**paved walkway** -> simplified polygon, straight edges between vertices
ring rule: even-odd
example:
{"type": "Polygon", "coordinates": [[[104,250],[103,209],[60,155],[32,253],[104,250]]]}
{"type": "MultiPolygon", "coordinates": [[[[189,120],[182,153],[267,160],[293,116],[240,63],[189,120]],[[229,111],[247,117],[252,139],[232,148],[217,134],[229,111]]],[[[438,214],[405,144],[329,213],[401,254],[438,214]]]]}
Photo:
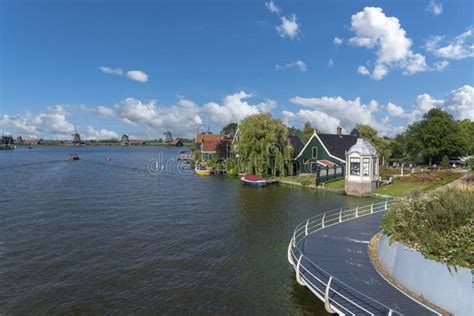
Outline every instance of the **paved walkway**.
{"type": "Polygon", "coordinates": [[[372,265],[368,255],[368,244],[371,237],[379,231],[379,224],[384,212],[381,212],[338,224],[318,231],[310,235],[299,245],[304,253],[308,258],[330,274],[353,288],[374,299],[406,315],[438,315],[436,313],[408,297],[383,279],[372,265]]]}

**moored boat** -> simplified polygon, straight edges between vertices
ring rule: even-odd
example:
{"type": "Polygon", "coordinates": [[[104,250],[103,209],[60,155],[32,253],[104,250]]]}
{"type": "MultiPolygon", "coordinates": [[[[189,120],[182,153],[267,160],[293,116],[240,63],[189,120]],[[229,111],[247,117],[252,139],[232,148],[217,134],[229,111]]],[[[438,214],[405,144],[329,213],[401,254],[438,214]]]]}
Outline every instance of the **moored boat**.
{"type": "Polygon", "coordinates": [[[246,175],[240,178],[244,182],[244,184],[257,187],[263,187],[267,185],[268,185],[268,181],[264,179],[257,176],[251,175],[246,175]]]}
{"type": "Polygon", "coordinates": [[[177,156],[177,160],[193,160],[193,155],[191,151],[190,151],[183,150],[179,152],[177,156]]]}
{"type": "Polygon", "coordinates": [[[203,176],[208,176],[212,174],[212,170],[208,169],[198,165],[198,166],[195,167],[195,170],[196,174],[203,176]]]}

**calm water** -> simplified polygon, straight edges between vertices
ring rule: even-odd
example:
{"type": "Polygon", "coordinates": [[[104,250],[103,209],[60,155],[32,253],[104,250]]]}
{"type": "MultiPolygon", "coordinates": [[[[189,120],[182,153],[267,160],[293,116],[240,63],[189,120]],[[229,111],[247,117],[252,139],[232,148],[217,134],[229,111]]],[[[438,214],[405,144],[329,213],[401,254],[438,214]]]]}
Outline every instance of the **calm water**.
{"type": "Polygon", "coordinates": [[[307,217],[326,210],[364,201],[337,194],[276,185],[261,189],[245,187],[235,178],[223,176],[201,177],[185,170],[180,170],[176,161],[171,161],[162,173],[152,174],[147,171],[149,160],[156,158],[166,161],[175,157],[178,150],[174,148],[145,147],[139,148],[95,147],[66,148],[39,147],[31,150],[0,151],[0,177],[2,185],[0,196],[0,314],[53,313],[97,313],[224,314],[324,314],[324,307],[308,290],[298,285],[286,258],[287,244],[296,225],[307,217]],[[68,155],[73,151],[79,153],[81,161],[67,161],[68,155]]]}

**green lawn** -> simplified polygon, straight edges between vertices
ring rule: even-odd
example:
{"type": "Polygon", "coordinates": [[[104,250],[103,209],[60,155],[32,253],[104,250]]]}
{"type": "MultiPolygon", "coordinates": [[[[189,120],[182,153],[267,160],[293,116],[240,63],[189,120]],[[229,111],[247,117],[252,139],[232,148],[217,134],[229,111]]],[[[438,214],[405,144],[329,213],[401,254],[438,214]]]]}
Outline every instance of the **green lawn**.
{"type": "Polygon", "coordinates": [[[386,186],[380,188],[376,190],[376,193],[378,193],[391,196],[399,197],[409,195],[415,188],[419,189],[423,191],[428,184],[426,182],[425,184],[417,182],[404,182],[400,181],[396,178],[393,183],[386,186]]]}
{"type": "Polygon", "coordinates": [[[451,173],[446,176],[432,181],[413,179],[411,180],[406,178],[406,179],[395,178],[392,184],[382,187],[376,190],[376,193],[397,197],[405,196],[411,194],[415,190],[426,191],[431,190],[460,178],[463,175],[459,173],[451,173]]]}
{"type": "Polygon", "coordinates": [[[341,179],[333,181],[329,182],[326,182],[324,185],[325,187],[339,189],[344,189],[345,183],[345,179],[341,179]]]}
{"type": "Polygon", "coordinates": [[[291,182],[303,185],[304,186],[310,185],[314,185],[315,183],[315,179],[313,176],[307,177],[297,177],[291,176],[293,177],[288,176],[286,177],[280,177],[280,180],[291,182]]]}

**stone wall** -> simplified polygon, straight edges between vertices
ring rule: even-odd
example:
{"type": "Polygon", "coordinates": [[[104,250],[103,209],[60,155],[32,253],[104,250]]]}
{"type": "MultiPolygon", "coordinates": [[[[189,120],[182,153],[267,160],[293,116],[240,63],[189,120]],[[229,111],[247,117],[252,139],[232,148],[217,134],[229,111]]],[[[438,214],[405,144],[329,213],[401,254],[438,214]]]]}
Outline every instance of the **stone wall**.
{"type": "Polygon", "coordinates": [[[346,194],[350,195],[363,196],[370,195],[376,188],[376,181],[368,182],[362,182],[348,181],[346,178],[345,183],[345,190],[346,194]]]}
{"type": "Polygon", "coordinates": [[[449,270],[446,265],[433,260],[427,259],[420,253],[403,245],[395,241],[391,245],[387,236],[382,236],[379,241],[377,251],[379,261],[390,275],[405,287],[417,295],[423,297],[434,304],[457,316],[472,316],[474,312],[474,290],[473,275],[470,269],[459,267],[453,267],[449,270]]]}

